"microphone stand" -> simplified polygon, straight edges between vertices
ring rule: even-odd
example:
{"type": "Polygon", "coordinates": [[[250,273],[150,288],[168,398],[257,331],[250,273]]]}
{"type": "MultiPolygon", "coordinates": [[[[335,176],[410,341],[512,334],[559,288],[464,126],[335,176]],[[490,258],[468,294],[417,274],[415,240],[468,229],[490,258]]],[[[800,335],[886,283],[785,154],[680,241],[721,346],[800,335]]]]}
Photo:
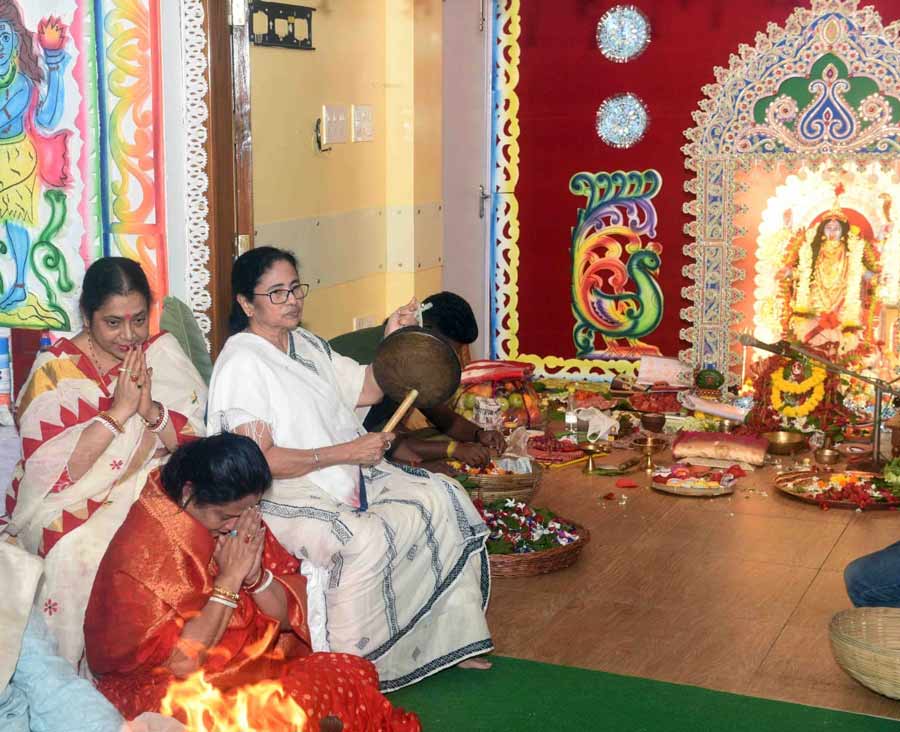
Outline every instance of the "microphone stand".
{"type": "Polygon", "coordinates": [[[875,390],[873,449],[871,459],[860,467],[870,468],[874,472],[879,472],[883,463],[880,450],[882,418],[882,401],[884,394],[890,394],[894,396],[900,396],[900,391],[893,386],[894,382],[887,382],[881,379],[864,375],[841,366],[827,359],[820,355],[800,346],[792,345],[784,341],[771,344],[760,341],[747,334],[742,334],[738,339],[743,345],[758,348],[796,361],[799,356],[817,362],[829,372],[848,376],[873,386],[875,390]]]}

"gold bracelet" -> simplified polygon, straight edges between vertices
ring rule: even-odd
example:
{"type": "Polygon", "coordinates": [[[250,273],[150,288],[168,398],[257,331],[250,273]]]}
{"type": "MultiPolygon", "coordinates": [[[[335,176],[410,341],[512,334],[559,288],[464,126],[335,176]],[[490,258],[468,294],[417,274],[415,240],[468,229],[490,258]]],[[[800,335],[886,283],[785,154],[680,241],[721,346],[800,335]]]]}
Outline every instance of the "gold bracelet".
{"type": "Polygon", "coordinates": [[[446,453],[446,457],[451,458],[454,454],[458,445],[457,441],[451,440],[447,446],[446,453]]]}
{"type": "Polygon", "coordinates": [[[124,433],[124,429],[122,425],[113,417],[109,413],[105,412],[99,412],[97,416],[98,417],[106,422],[116,429],[117,432],[121,434],[124,433]]]}
{"type": "Polygon", "coordinates": [[[214,586],[212,594],[215,596],[219,596],[225,599],[235,602],[239,602],[239,594],[226,589],[219,586],[214,586]]]}

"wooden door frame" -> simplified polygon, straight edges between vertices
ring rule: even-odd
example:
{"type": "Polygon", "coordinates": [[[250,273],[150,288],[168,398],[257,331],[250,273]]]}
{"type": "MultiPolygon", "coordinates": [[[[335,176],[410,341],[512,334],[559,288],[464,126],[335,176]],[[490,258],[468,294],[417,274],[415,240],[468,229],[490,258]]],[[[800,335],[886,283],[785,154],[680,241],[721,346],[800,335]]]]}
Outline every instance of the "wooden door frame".
{"type": "Polygon", "coordinates": [[[205,28],[207,39],[208,80],[207,105],[209,112],[207,144],[209,251],[210,294],[212,303],[209,313],[211,328],[209,335],[213,358],[218,354],[228,336],[228,319],[231,303],[230,275],[233,260],[238,251],[252,247],[254,233],[252,187],[252,142],[250,120],[249,24],[247,14],[243,13],[243,22],[232,26],[231,6],[241,2],[246,9],[246,0],[202,0],[205,13],[205,28]]]}

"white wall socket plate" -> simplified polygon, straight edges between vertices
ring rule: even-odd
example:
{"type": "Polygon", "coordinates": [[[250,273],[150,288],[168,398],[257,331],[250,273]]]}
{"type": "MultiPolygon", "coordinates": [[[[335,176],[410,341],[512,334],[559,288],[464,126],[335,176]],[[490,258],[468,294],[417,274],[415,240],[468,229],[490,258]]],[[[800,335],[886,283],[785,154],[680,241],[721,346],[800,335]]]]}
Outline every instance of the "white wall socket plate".
{"type": "Polygon", "coordinates": [[[373,327],[375,323],[373,315],[357,316],[353,318],[353,330],[356,331],[367,328],[373,327]]]}
{"type": "Polygon", "coordinates": [[[352,105],[352,142],[365,142],[374,140],[374,109],[372,105],[352,105]]]}
{"type": "Polygon", "coordinates": [[[349,124],[348,109],[346,105],[323,105],[322,109],[323,131],[322,145],[345,143],[349,141],[349,124]]]}

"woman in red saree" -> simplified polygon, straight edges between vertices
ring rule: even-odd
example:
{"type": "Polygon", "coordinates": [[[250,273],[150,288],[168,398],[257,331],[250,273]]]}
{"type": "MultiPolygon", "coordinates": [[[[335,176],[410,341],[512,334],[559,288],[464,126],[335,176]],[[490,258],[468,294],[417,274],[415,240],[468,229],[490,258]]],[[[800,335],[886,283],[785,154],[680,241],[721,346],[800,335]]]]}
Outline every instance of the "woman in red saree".
{"type": "Polygon", "coordinates": [[[286,692],[307,712],[312,730],[327,716],[340,717],[344,730],[421,730],[417,716],[392,707],[379,691],[375,666],[362,658],[343,654],[311,653],[306,616],[306,579],[298,573],[299,562],[284,550],[263,526],[257,503],[271,482],[271,474],[262,452],[251,439],[226,433],[182,446],[162,469],[151,474],[142,494],[113,539],[96,575],[85,619],[86,657],[100,689],[128,719],[148,710],[157,712],[171,682],[201,669],[209,682],[222,690],[266,680],[280,680],[286,692]]]}

